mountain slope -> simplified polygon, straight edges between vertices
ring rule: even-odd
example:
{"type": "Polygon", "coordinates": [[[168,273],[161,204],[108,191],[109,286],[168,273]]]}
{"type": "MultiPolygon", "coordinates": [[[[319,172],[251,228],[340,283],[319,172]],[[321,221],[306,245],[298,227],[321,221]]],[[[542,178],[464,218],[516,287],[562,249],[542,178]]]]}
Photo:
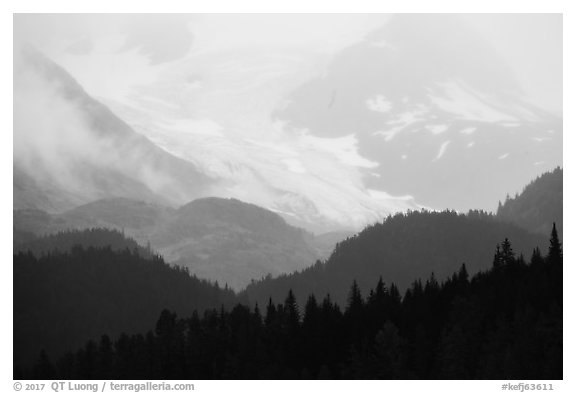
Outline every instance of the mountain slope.
{"type": "Polygon", "coordinates": [[[365,40],[338,53],[322,76],[312,79],[293,91],[286,99],[286,105],[276,110],[275,117],[299,130],[306,129],[315,137],[348,137],[358,139],[359,155],[380,165],[364,170],[366,186],[396,195],[411,195],[422,205],[437,209],[456,209],[462,211],[479,208],[490,211],[496,208],[490,202],[503,198],[502,190],[519,189],[544,170],[562,164],[562,120],[541,110],[524,99],[520,86],[499,55],[455,15],[431,15],[405,14],[395,16],[381,29],[367,36],[365,40]]]}
{"type": "Polygon", "coordinates": [[[201,195],[213,181],[198,171],[193,164],[169,154],[132,129],[105,106],[88,95],[78,83],[64,70],[47,58],[30,47],[16,47],[15,51],[14,68],[14,207],[18,209],[27,208],[36,208],[52,212],[59,212],[98,199],[112,197],[129,197],[171,204],[179,204],[201,195]]]}
{"type": "Polygon", "coordinates": [[[544,173],[527,185],[520,194],[512,198],[507,198],[504,203],[499,204],[497,212],[497,218],[503,221],[511,222],[529,231],[544,234],[548,233],[550,229],[550,223],[555,222],[560,238],[562,238],[563,230],[563,172],[562,168],[558,167],[552,171],[544,173]]]}
{"type": "Polygon", "coordinates": [[[292,272],[311,265],[317,257],[316,251],[310,244],[313,236],[303,230],[290,226],[277,214],[254,205],[232,199],[204,198],[192,202],[179,208],[171,217],[156,229],[150,238],[151,244],[163,254],[167,260],[186,267],[199,276],[214,279],[238,289],[245,287],[250,281],[268,275],[275,275],[292,272]]]}
{"type": "Polygon", "coordinates": [[[248,286],[245,292],[251,302],[266,303],[271,296],[274,301],[280,301],[290,289],[303,294],[312,293],[322,299],[327,293],[339,304],[346,304],[350,282],[355,279],[362,291],[366,291],[380,275],[386,283],[395,282],[402,291],[414,280],[428,278],[433,272],[438,280],[442,280],[465,263],[469,272],[473,274],[489,268],[496,245],[504,238],[509,238],[516,253],[530,256],[534,247],[547,248],[547,237],[530,233],[511,224],[498,221],[494,216],[472,211],[466,215],[448,211],[440,212],[429,212],[423,211],[396,215],[365,229],[357,235],[338,244],[329,259],[324,263],[319,262],[303,271],[273,279],[265,279],[248,286]]]}

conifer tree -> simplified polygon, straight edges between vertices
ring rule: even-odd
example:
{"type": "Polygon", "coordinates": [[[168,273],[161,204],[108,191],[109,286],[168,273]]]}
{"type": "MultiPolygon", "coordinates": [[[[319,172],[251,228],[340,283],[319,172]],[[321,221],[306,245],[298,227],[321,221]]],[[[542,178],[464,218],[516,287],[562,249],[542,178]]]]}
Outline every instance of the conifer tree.
{"type": "Polygon", "coordinates": [[[548,256],[549,261],[554,263],[558,263],[562,261],[562,247],[558,237],[558,235],[555,222],[553,226],[551,234],[550,241],[548,256]]]}
{"type": "Polygon", "coordinates": [[[468,283],[468,278],[469,276],[467,270],[466,265],[463,263],[458,273],[458,281],[461,283],[468,283]]]}
{"type": "Polygon", "coordinates": [[[265,324],[268,328],[269,327],[273,324],[276,319],[277,315],[277,311],[275,306],[272,301],[272,298],[269,298],[269,300],[266,311],[265,324]]]}
{"type": "Polygon", "coordinates": [[[349,293],[347,306],[346,313],[353,314],[360,313],[363,307],[364,302],[358,285],[356,280],[354,280],[349,293]]]}
{"type": "Polygon", "coordinates": [[[287,297],[284,303],[284,309],[286,317],[287,322],[289,327],[297,327],[300,321],[300,315],[299,308],[294,295],[293,291],[290,289],[287,297]]]}
{"type": "Polygon", "coordinates": [[[531,264],[537,265],[542,263],[544,260],[543,258],[540,250],[539,247],[536,247],[533,251],[531,258],[531,264]]]}
{"type": "Polygon", "coordinates": [[[502,247],[501,254],[502,262],[506,265],[513,264],[515,260],[515,254],[513,250],[510,242],[508,238],[505,238],[501,245],[502,247]]]}

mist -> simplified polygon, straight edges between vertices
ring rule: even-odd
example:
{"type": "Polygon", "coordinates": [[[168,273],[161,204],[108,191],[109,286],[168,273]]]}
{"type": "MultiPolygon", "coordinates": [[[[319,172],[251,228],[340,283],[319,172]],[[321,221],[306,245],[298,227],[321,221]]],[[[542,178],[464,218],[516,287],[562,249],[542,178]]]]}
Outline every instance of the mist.
{"type": "MultiPolygon", "coordinates": [[[[53,200],[43,207],[50,211],[61,211],[72,206],[102,198],[127,196],[156,202],[179,205],[186,202],[200,192],[191,193],[184,182],[169,173],[161,162],[164,154],[143,137],[133,132],[128,126],[99,104],[91,100],[77,83],[33,48],[25,45],[16,47],[14,62],[14,164],[15,172],[29,178],[24,183],[48,188],[48,200],[53,192],[65,196],[62,200],[53,200]]],[[[192,166],[189,175],[191,179],[199,177],[192,166]]],[[[14,201],[26,208],[28,200],[14,201]]],[[[179,171],[178,165],[174,165],[173,171],[179,171]]],[[[23,180],[19,176],[15,181],[23,180]]]]}
{"type": "MultiPolygon", "coordinates": [[[[534,39],[527,46],[522,37],[559,36],[562,16],[418,15],[354,14],[283,15],[279,14],[119,15],[15,15],[15,43],[30,42],[73,76],[87,93],[111,109],[113,113],[164,151],[190,164],[189,169],[210,180],[210,185],[183,187],[151,166],[131,165],[115,168],[120,157],[110,157],[109,140],[91,140],[96,134],[88,131],[72,136],[58,136],[72,128],[91,129],[76,106],[56,111],[59,119],[47,119],[47,124],[65,122],[66,112],[74,119],[65,127],[52,126],[56,140],[83,140],[66,147],[53,145],[67,142],[46,141],[47,150],[66,152],[59,163],[59,154],[39,151],[38,142],[30,142],[32,125],[18,138],[18,165],[30,165],[27,156],[36,156],[61,173],[55,183],[82,195],[83,202],[98,194],[74,183],[74,157],[103,158],[95,164],[142,182],[146,198],[179,205],[199,195],[231,197],[260,205],[306,225],[322,222],[322,229],[360,228],[389,214],[419,207],[493,210],[506,194],[516,192],[528,181],[543,170],[552,169],[561,162],[561,126],[557,114],[561,113],[558,63],[561,39],[534,39]],[[525,138],[516,137],[516,127],[522,127],[525,138]],[[474,167],[477,177],[472,181],[468,168],[474,167]],[[461,130],[480,130],[472,135],[461,130]]],[[[54,89],[48,88],[47,101],[54,89]]]]}

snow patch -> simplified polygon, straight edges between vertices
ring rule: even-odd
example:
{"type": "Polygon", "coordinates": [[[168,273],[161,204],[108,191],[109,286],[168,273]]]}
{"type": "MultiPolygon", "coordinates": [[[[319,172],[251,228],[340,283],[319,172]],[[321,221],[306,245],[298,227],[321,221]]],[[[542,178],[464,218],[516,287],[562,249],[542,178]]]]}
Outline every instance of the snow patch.
{"type": "Polygon", "coordinates": [[[374,97],[367,99],[366,102],[367,107],[369,110],[381,113],[388,113],[392,108],[392,103],[386,99],[384,95],[379,94],[374,97]]]}
{"type": "Polygon", "coordinates": [[[453,114],[463,119],[474,121],[478,121],[494,123],[501,122],[517,122],[518,119],[510,115],[500,111],[488,104],[489,99],[484,97],[468,88],[462,83],[455,81],[450,82],[436,84],[442,91],[442,95],[434,95],[430,93],[428,96],[432,103],[442,110],[453,114]]]}
{"type": "Polygon", "coordinates": [[[424,128],[427,128],[425,129],[429,131],[434,135],[438,135],[443,133],[447,131],[449,127],[448,126],[443,124],[438,124],[440,125],[429,125],[424,128]]]}
{"type": "Polygon", "coordinates": [[[441,145],[437,155],[433,161],[436,161],[442,158],[445,153],[447,148],[451,141],[446,141],[441,144],[441,145]]]}
{"type": "Polygon", "coordinates": [[[402,112],[394,117],[393,119],[388,121],[386,125],[391,127],[391,128],[374,132],[372,135],[377,136],[379,135],[384,136],[386,142],[392,140],[397,134],[401,132],[405,129],[410,126],[426,120],[426,115],[429,111],[422,105],[415,106],[415,110],[402,112]]]}
{"type": "Polygon", "coordinates": [[[395,127],[391,129],[386,131],[377,131],[372,134],[372,135],[377,136],[384,136],[385,141],[388,142],[393,139],[395,135],[402,131],[403,127],[395,127]]]}
{"type": "Polygon", "coordinates": [[[414,200],[413,196],[409,195],[401,196],[392,196],[386,192],[378,190],[371,189],[367,189],[367,192],[370,197],[375,199],[378,200],[387,201],[391,199],[389,198],[392,198],[403,201],[412,201],[414,200]]]}

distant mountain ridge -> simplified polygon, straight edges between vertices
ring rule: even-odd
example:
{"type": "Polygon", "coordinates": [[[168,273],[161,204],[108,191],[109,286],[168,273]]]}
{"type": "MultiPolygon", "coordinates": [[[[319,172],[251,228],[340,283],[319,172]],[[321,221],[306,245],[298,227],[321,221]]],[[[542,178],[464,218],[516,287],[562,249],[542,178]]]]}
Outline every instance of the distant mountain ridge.
{"type": "MultiPolygon", "coordinates": [[[[14,229],[24,241],[28,232],[40,236],[70,229],[109,228],[125,232],[145,248],[148,244],[163,255],[168,262],[184,266],[200,277],[214,280],[238,290],[244,287],[254,279],[296,271],[312,265],[316,259],[325,256],[331,247],[328,243],[340,240],[337,236],[317,242],[314,236],[302,229],[288,225],[278,214],[248,203],[233,199],[212,198],[197,199],[176,209],[147,202],[123,198],[113,198],[95,201],[75,208],[60,214],[50,214],[37,210],[14,210],[14,229]]],[[[15,249],[22,249],[15,243],[15,249]]]]}
{"type": "Polygon", "coordinates": [[[94,201],[74,208],[56,216],[63,220],[69,225],[82,228],[97,227],[101,226],[127,230],[140,240],[140,234],[145,235],[154,227],[160,224],[176,211],[176,209],[163,205],[143,201],[135,199],[123,198],[108,198],[94,201]]]}
{"type": "Polygon", "coordinates": [[[311,265],[318,257],[311,243],[313,236],[301,229],[290,226],[277,214],[262,208],[233,199],[203,198],[192,202],[179,208],[172,216],[155,230],[150,239],[151,244],[157,247],[168,260],[188,268],[200,276],[218,280],[222,284],[226,283],[236,289],[241,289],[256,278],[295,271],[311,265]]]}
{"type": "Polygon", "coordinates": [[[47,255],[55,253],[68,253],[72,252],[74,248],[80,247],[85,248],[108,248],[113,251],[131,251],[146,259],[150,259],[154,256],[151,250],[140,245],[132,239],[127,237],[122,233],[116,230],[101,228],[94,228],[82,230],[67,230],[42,236],[30,238],[14,247],[14,255],[20,252],[25,253],[30,252],[38,258],[47,255]]]}

